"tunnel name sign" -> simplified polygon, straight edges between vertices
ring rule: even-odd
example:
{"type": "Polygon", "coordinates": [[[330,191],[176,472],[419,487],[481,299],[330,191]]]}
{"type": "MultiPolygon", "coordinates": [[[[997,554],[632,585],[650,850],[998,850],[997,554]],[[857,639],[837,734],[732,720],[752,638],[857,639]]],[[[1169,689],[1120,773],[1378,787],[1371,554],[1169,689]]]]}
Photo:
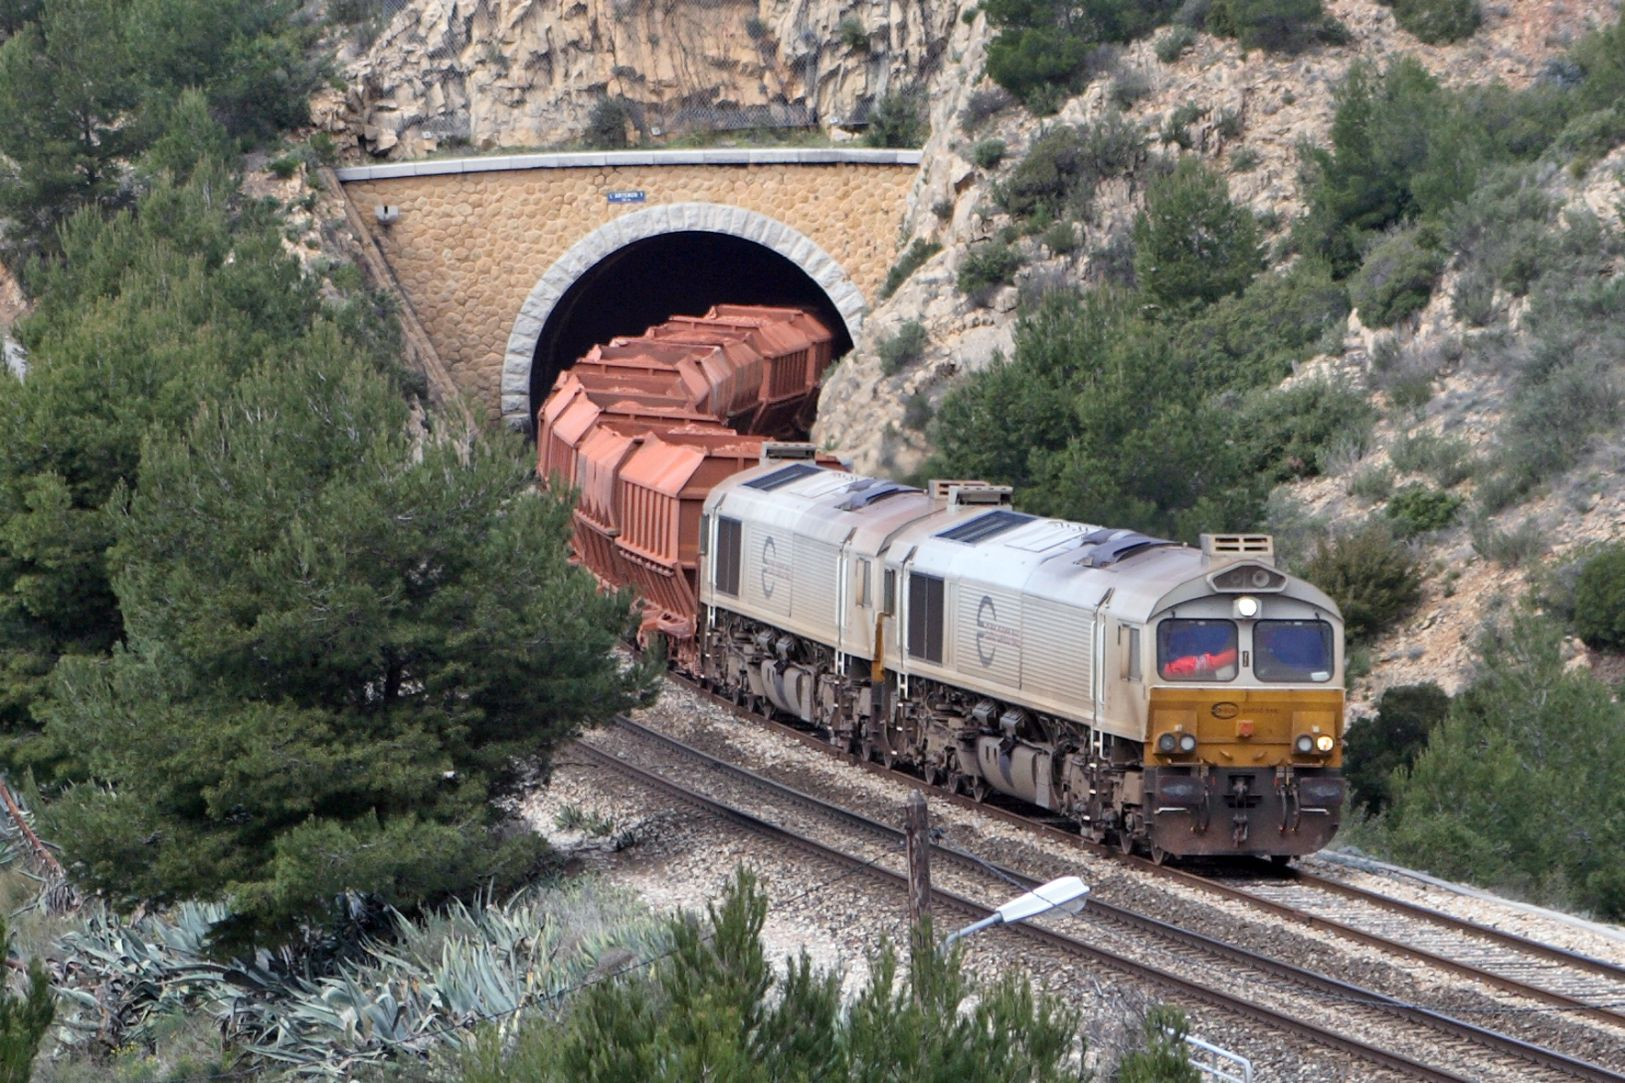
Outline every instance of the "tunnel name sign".
{"type": "Polygon", "coordinates": [[[646,194],[643,190],[617,190],[606,193],[608,204],[635,204],[645,202],[646,194]]]}

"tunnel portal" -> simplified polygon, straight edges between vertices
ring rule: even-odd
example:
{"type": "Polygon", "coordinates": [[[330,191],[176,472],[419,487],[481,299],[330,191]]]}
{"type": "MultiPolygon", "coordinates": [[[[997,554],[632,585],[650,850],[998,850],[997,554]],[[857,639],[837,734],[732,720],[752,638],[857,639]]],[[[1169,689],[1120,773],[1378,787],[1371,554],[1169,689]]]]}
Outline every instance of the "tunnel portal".
{"type": "Polygon", "coordinates": [[[837,358],[851,348],[852,339],[843,317],[822,287],[790,259],[750,239],[707,231],[679,231],[637,240],[607,255],[578,277],[562,294],[539,333],[531,369],[530,412],[531,422],[559,374],[595,344],[620,336],[634,336],[674,315],[700,315],[717,303],[797,306],[817,314],[835,337],[834,352],[837,358]]]}

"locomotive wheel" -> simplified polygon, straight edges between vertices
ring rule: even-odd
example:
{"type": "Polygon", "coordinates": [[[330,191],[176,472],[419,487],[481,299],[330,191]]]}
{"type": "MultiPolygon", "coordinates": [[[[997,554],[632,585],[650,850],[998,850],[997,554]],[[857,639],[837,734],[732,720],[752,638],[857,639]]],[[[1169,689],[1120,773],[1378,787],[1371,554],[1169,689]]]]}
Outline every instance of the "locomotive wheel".
{"type": "Polygon", "coordinates": [[[859,742],[858,751],[858,755],[861,760],[865,762],[875,762],[876,747],[873,741],[866,737],[859,742]]]}
{"type": "Polygon", "coordinates": [[[978,776],[970,780],[968,788],[970,797],[978,803],[985,801],[992,791],[986,778],[978,776]]]}
{"type": "Polygon", "coordinates": [[[1172,856],[1167,850],[1160,846],[1152,845],[1149,849],[1149,855],[1153,864],[1160,866],[1164,865],[1170,860],[1172,856]]]}
{"type": "Polygon", "coordinates": [[[1130,832],[1126,829],[1118,829],[1111,836],[1112,843],[1118,853],[1124,856],[1132,856],[1134,852],[1134,841],[1130,832]]]}

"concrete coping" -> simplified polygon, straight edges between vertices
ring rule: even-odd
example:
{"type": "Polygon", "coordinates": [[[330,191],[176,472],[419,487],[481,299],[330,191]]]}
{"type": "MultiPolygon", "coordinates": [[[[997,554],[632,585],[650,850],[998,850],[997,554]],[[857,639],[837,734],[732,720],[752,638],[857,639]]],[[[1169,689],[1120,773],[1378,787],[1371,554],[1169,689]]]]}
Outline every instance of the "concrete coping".
{"type": "Polygon", "coordinates": [[[708,166],[756,165],[813,165],[848,164],[917,166],[924,155],[920,150],[861,148],[811,147],[807,148],[735,148],[538,153],[435,160],[340,168],[335,171],[341,181],[347,182],[466,173],[542,169],[697,165],[708,166]]]}

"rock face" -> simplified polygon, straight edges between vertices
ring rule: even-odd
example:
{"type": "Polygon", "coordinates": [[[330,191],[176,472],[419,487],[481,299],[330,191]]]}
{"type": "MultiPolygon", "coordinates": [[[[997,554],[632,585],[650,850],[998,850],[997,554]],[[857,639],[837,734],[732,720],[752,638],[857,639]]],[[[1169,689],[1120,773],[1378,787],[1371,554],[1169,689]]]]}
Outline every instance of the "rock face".
{"type": "Polygon", "coordinates": [[[342,96],[329,95],[317,104],[317,119],[331,129],[354,132],[370,155],[409,159],[447,147],[542,147],[580,140],[594,106],[610,97],[625,100],[631,124],[644,139],[795,124],[839,125],[863,121],[876,98],[891,90],[910,88],[938,68],[958,5],[932,0],[882,2],[831,0],[420,0],[405,5],[369,44],[350,42],[341,58],[351,85],[342,96]]]}

